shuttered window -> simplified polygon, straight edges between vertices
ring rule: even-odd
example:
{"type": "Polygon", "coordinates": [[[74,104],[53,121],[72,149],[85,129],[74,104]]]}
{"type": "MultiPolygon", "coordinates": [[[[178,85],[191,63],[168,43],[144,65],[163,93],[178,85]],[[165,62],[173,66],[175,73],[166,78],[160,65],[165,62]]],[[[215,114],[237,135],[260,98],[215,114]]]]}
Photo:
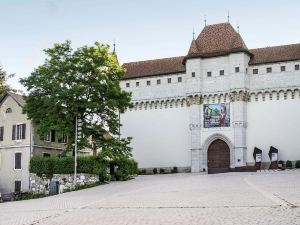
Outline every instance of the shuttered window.
{"type": "Polygon", "coordinates": [[[26,135],[26,124],[16,124],[18,125],[13,125],[12,130],[12,140],[20,140],[25,139],[26,135]]]}
{"type": "Polygon", "coordinates": [[[21,181],[17,180],[19,181],[15,181],[15,193],[20,193],[21,191],[21,181]]]}
{"type": "Polygon", "coordinates": [[[0,127],[0,141],[3,141],[4,131],[4,127],[2,127],[4,126],[0,127]]]}
{"type": "Polygon", "coordinates": [[[61,143],[65,144],[66,142],[67,144],[67,135],[66,135],[63,133],[61,137],[58,138],[58,142],[61,143]]]}
{"type": "Polygon", "coordinates": [[[22,155],[19,151],[19,153],[15,153],[15,169],[21,169],[21,165],[22,167],[21,163],[21,159],[22,155]]]}

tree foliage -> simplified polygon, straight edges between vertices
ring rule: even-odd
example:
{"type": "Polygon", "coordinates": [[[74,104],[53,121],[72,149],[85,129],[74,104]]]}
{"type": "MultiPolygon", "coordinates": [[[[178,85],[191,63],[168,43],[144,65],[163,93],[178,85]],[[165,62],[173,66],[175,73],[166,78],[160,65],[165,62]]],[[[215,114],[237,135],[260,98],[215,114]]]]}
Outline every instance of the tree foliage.
{"type": "Polygon", "coordinates": [[[68,136],[68,147],[71,148],[71,144],[74,143],[75,121],[77,115],[83,122],[82,127],[83,137],[79,143],[79,148],[89,148],[96,149],[110,144],[115,145],[115,141],[128,145],[127,139],[118,140],[114,138],[107,140],[102,136],[108,132],[114,137],[119,135],[119,112],[124,112],[127,108],[131,106],[130,102],[131,94],[120,89],[120,82],[125,73],[124,69],[120,66],[115,54],[109,51],[109,46],[101,44],[97,42],[91,46],[83,46],[73,51],[70,40],[60,44],[55,44],[54,47],[44,50],[47,56],[44,63],[33,71],[29,77],[21,80],[21,83],[29,90],[29,95],[25,97],[26,103],[24,110],[37,127],[38,134],[42,137],[52,130],[56,130],[57,136],[64,134],[68,136]]]}
{"type": "Polygon", "coordinates": [[[6,71],[4,70],[2,66],[0,66],[0,96],[1,96],[6,92],[10,90],[10,86],[8,85],[6,81],[10,78],[14,76],[14,74],[12,74],[8,75],[6,71]]]}

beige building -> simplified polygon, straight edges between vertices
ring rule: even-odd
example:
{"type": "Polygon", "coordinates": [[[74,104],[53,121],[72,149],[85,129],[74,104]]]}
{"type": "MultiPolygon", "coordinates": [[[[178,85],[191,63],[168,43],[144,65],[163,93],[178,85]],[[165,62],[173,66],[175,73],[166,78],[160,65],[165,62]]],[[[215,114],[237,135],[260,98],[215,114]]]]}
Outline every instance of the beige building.
{"type": "Polygon", "coordinates": [[[30,183],[29,164],[30,158],[34,155],[44,156],[46,157],[59,155],[63,152],[67,138],[65,137],[58,138],[53,131],[47,135],[46,140],[41,140],[34,130],[32,123],[23,112],[24,100],[22,96],[11,92],[9,92],[0,98],[0,193],[4,194],[14,192],[25,192],[30,190],[30,183]]]}

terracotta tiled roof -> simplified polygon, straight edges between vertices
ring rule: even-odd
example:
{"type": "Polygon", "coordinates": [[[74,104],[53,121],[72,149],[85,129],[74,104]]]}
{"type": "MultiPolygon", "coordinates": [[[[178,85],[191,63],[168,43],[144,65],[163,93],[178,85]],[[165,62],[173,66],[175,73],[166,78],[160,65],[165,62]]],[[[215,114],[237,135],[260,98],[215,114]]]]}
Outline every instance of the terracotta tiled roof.
{"type": "Polygon", "coordinates": [[[4,100],[6,96],[10,96],[16,101],[19,106],[24,107],[25,103],[25,101],[22,95],[16,94],[12,92],[7,92],[7,93],[0,97],[0,104],[1,104],[3,100],[4,100]]]}
{"type": "Polygon", "coordinates": [[[124,79],[128,79],[176,73],[185,72],[185,60],[189,58],[204,58],[225,55],[237,52],[245,52],[250,55],[251,59],[249,65],[278,62],[283,61],[297,60],[300,59],[300,44],[296,44],[262,48],[249,50],[245,44],[239,33],[238,34],[229,23],[220,23],[222,24],[217,24],[206,26],[199,35],[196,40],[193,40],[190,46],[187,56],[151,60],[145,61],[126,63],[122,65],[127,71],[124,79]]]}
{"type": "Polygon", "coordinates": [[[249,63],[249,65],[261,64],[268,63],[282,62],[285,61],[300,60],[300,44],[292,44],[290,45],[286,45],[269,47],[263,48],[251,49],[250,51],[253,55],[249,63]]]}
{"type": "Polygon", "coordinates": [[[128,79],[145,77],[149,76],[162,75],[168,74],[185,72],[185,67],[182,62],[183,62],[184,56],[180,56],[178,57],[166,58],[151,60],[126,63],[121,66],[127,70],[127,71],[124,79],[128,79]]]}
{"type": "Polygon", "coordinates": [[[238,51],[248,52],[248,49],[240,35],[233,28],[230,23],[221,23],[219,24],[209,25],[204,27],[204,28],[195,41],[192,41],[188,54],[186,58],[197,57],[209,57],[227,54],[234,52],[240,52],[238,51]]]}

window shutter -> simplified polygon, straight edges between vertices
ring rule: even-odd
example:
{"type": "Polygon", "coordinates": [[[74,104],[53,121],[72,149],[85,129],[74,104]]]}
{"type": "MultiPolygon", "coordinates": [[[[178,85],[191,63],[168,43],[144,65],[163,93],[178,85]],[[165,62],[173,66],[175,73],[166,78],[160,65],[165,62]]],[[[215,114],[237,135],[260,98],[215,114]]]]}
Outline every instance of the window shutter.
{"type": "Polygon", "coordinates": [[[55,130],[52,130],[51,133],[51,142],[55,142],[55,130]]]}
{"type": "Polygon", "coordinates": [[[15,169],[21,169],[21,153],[15,153],[15,169]]]}
{"type": "Polygon", "coordinates": [[[25,139],[26,135],[26,124],[22,124],[22,139],[25,139]]]}
{"type": "Polygon", "coordinates": [[[15,140],[16,136],[16,125],[13,125],[12,130],[12,140],[15,140]]]}
{"type": "Polygon", "coordinates": [[[4,127],[2,127],[4,126],[0,127],[0,141],[3,141],[4,131],[4,127]]]}

